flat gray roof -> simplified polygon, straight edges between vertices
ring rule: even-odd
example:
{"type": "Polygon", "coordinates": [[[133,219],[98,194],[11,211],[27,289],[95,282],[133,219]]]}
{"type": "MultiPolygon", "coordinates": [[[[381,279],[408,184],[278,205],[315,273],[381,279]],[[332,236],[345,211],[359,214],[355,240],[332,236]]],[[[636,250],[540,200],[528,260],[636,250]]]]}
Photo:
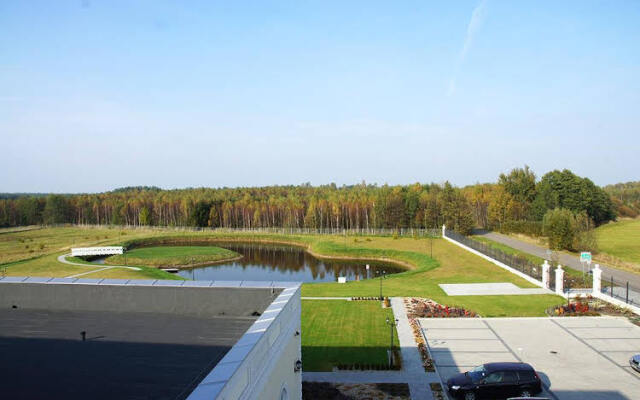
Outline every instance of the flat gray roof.
{"type": "Polygon", "coordinates": [[[170,314],[130,312],[48,310],[24,309],[0,309],[0,352],[2,359],[0,366],[0,381],[4,398],[126,399],[184,399],[211,369],[215,366],[254,322],[257,317],[243,316],[226,316],[204,317],[170,314]],[[86,331],[86,342],[81,339],[81,331],[86,331]]]}

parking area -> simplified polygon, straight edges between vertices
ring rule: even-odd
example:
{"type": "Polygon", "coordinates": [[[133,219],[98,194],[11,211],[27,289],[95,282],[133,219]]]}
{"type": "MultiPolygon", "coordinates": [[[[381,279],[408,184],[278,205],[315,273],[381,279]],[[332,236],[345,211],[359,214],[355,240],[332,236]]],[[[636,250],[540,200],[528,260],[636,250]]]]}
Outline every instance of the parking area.
{"type": "Polygon", "coordinates": [[[640,399],[640,374],[632,370],[627,361],[634,354],[640,353],[640,327],[634,325],[624,318],[608,317],[568,317],[564,318],[529,318],[419,319],[420,323],[439,374],[444,381],[454,374],[487,362],[520,361],[529,363],[537,370],[547,389],[545,395],[556,400],[625,400],[640,399]]]}

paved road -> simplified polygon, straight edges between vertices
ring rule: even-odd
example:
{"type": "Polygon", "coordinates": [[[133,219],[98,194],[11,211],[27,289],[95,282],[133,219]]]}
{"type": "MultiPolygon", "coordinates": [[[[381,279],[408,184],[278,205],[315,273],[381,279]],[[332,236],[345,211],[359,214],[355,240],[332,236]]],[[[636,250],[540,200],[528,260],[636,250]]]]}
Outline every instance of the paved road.
{"type": "MultiPolygon", "coordinates": [[[[537,245],[522,241],[518,239],[498,233],[481,231],[476,234],[481,235],[489,239],[506,245],[518,250],[543,258],[547,257],[547,248],[537,245]]],[[[628,281],[630,286],[640,289],[640,275],[620,270],[601,264],[599,265],[603,271],[602,275],[603,281],[603,290],[608,288],[605,283],[612,275],[615,281],[623,283],[628,281]]],[[[581,271],[582,267],[578,257],[559,252],[559,264],[581,271]]],[[[635,301],[640,303],[640,297],[635,301]]]]}

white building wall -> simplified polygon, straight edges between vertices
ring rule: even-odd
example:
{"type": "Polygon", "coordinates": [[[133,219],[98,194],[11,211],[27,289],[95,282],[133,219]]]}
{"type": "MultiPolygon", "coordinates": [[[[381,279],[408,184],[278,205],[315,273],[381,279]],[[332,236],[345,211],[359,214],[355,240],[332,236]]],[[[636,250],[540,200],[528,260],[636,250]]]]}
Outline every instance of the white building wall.
{"type": "Polygon", "coordinates": [[[216,366],[200,383],[189,396],[187,400],[281,400],[282,389],[286,390],[288,400],[302,400],[302,371],[295,371],[296,362],[301,360],[301,338],[300,334],[301,314],[300,283],[296,283],[284,289],[265,311],[262,315],[216,366]]]}

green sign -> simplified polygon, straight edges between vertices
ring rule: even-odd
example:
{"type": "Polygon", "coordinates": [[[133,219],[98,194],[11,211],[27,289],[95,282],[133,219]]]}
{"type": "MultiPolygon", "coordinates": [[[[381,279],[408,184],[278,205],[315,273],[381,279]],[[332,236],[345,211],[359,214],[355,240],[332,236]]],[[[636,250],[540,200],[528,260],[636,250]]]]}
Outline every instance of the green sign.
{"type": "Polygon", "coordinates": [[[580,261],[582,262],[591,263],[592,260],[592,256],[590,252],[581,252],[580,257],[580,261]]]}

